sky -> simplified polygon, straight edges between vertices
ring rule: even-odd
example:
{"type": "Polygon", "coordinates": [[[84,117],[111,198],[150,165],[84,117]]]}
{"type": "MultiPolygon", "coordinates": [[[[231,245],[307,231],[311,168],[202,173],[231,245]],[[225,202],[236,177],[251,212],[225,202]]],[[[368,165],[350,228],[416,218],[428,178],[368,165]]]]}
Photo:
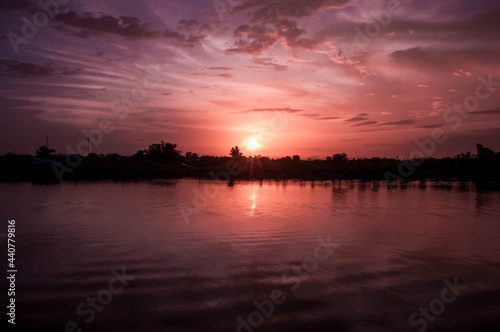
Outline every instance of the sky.
{"type": "Polygon", "coordinates": [[[80,142],[92,139],[91,152],[129,155],[160,141],[175,143],[182,152],[192,151],[202,155],[228,155],[232,146],[239,145],[245,155],[323,157],[342,152],[352,157],[407,157],[415,150],[428,148],[427,156],[442,157],[475,150],[476,142],[500,151],[500,2],[488,0],[216,0],[85,0],[41,0],[41,5],[35,0],[1,0],[0,10],[0,153],[34,153],[49,135],[49,147],[60,153],[86,150],[80,142]]]}

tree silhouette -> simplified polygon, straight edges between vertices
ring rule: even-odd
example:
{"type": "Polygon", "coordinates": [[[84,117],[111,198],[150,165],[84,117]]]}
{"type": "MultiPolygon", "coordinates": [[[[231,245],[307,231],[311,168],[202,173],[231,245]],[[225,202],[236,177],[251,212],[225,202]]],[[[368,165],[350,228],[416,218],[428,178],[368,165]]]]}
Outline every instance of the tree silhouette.
{"type": "Polygon", "coordinates": [[[233,157],[231,158],[237,159],[241,157],[242,157],[243,153],[242,155],[241,151],[238,146],[234,146],[236,147],[231,148],[230,155],[233,157]]]}
{"type": "Polygon", "coordinates": [[[48,158],[53,154],[55,153],[55,149],[49,149],[45,146],[40,146],[39,149],[36,150],[36,157],[41,158],[48,158]]]}
{"type": "Polygon", "coordinates": [[[148,150],[144,150],[146,149],[142,150],[138,150],[133,156],[137,158],[143,158],[147,157],[148,153],[148,150]]]}
{"type": "Polygon", "coordinates": [[[460,160],[468,160],[472,159],[472,152],[469,151],[469,152],[457,154],[454,158],[460,160]]]}
{"type": "Polygon", "coordinates": [[[477,157],[480,159],[485,160],[489,160],[494,159],[495,155],[495,152],[492,150],[486,147],[485,148],[482,144],[478,144],[476,145],[477,149],[477,157]]]}
{"type": "Polygon", "coordinates": [[[176,150],[177,144],[167,143],[162,140],[160,144],[156,143],[149,145],[148,150],[140,150],[134,155],[137,157],[146,157],[160,161],[171,162],[178,160],[181,153],[181,151],[176,150]]]}
{"type": "Polygon", "coordinates": [[[347,153],[336,153],[338,154],[334,154],[332,159],[334,163],[339,163],[348,161],[348,157],[347,153]]]}
{"type": "Polygon", "coordinates": [[[172,161],[177,160],[181,152],[176,150],[177,144],[167,143],[161,141],[161,144],[151,144],[148,149],[148,153],[152,158],[160,160],[168,161],[172,161]]]}

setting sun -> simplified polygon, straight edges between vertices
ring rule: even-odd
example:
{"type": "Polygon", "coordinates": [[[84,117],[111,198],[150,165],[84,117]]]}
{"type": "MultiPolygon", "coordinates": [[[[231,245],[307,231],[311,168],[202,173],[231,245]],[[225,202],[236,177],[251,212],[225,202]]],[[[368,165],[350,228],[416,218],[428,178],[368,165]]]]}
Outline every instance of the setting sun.
{"type": "Polygon", "coordinates": [[[247,148],[254,150],[260,147],[260,143],[258,142],[256,138],[251,138],[247,143],[247,148]]]}

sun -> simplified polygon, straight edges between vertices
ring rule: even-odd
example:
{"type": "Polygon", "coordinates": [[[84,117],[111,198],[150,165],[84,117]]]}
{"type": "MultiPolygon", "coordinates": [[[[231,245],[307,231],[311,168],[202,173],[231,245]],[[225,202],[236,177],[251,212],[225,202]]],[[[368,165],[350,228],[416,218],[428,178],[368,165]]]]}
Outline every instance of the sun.
{"type": "Polygon", "coordinates": [[[253,137],[249,139],[246,145],[247,145],[247,149],[248,148],[251,150],[255,150],[259,148],[260,146],[260,144],[257,139],[253,137]]]}

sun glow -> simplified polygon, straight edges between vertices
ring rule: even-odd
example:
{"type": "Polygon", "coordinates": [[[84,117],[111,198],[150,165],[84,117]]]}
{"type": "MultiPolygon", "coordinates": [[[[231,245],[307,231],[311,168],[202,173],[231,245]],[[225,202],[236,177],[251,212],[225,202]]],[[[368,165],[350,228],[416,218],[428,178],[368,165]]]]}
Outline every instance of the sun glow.
{"type": "Polygon", "coordinates": [[[259,148],[260,147],[260,143],[258,142],[256,138],[253,137],[249,139],[246,145],[250,150],[254,150],[259,148]]]}

